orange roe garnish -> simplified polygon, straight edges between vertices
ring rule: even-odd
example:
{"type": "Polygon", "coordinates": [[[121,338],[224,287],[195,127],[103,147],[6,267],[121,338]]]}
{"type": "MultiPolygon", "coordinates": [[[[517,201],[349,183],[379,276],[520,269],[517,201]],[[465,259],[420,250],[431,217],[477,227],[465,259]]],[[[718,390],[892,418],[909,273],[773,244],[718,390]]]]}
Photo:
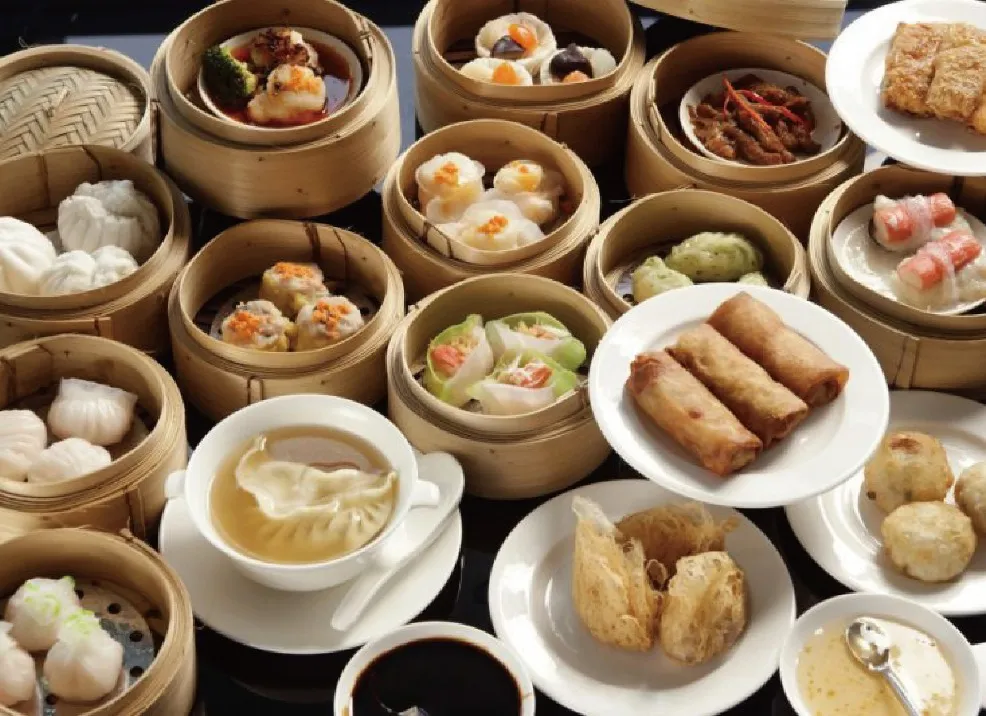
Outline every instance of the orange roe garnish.
{"type": "Polygon", "coordinates": [[[454,162],[450,161],[444,164],[435,172],[434,179],[437,184],[445,184],[456,187],[459,183],[459,168],[454,162]]]}
{"type": "Polygon", "coordinates": [[[507,62],[501,62],[494,70],[492,74],[492,79],[494,83],[509,85],[516,85],[520,83],[520,78],[518,74],[511,64],[507,62]]]}
{"type": "Polygon", "coordinates": [[[526,164],[521,164],[517,166],[517,171],[522,174],[529,174],[531,171],[530,166],[526,164]]]}
{"type": "Polygon", "coordinates": [[[306,265],[287,262],[279,262],[274,265],[273,270],[274,273],[286,278],[295,278],[308,279],[314,277],[314,272],[312,268],[306,265]]]}
{"type": "Polygon", "coordinates": [[[326,334],[333,339],[337,339],[341,335],[338,329],[338,324],[340,320],[351,312],[351,308],[345,304],[341,304],[331,303],[323,300],[317,302],[312,314],[313,321],[320,324],[324,327],[326,334]]]}
{"type": "Polygon", "coordinates": [[[587,81],[591,78],[583,72],[577,70],[566,75],[562,80],[562,84],[567,84],[587,81]]]}
{"type": "Polygon", "coordinates": [[[244,310],[236,310],[228,320],[226,326],[231,331],[239,338],[248,338],[256,334],[259,330],[263,321],[261,317],[244,310]]]}
{"type": "Polygon", "coordinates": [[[478,231],[489,236],[493,236],[503,231],[509,223],[507,217],[500,215],[495,215],[477,229],[478,231]]]}
{"type": "Polygon", "coordinates": [[[511,39],[512,39],[525,50],[525,55],[530,55],[537,46],[538,42],[536,34],[531,28],[523,24],[511,24],[508,29],[508,33],[511,39]]]}

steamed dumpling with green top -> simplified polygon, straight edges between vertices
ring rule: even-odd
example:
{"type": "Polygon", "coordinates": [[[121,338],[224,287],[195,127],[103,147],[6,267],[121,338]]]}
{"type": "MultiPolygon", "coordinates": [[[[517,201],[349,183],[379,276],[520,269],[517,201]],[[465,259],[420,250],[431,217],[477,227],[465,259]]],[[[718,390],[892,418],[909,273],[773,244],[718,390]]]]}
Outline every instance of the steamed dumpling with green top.
{"type": "Polygon", "coordinates": [[[507,351],[536,351],[552,359],[568,370],[575,370],[585,361],[587,353],[584,344],[572,335],[565,325],[546,312],[531,312],[511,315],[488,323],[486,327],[486,333],[495,358],[499,360],[507,351]]]}
{"type": "Polygon", "coordinates": [[[536,411],[549,406],[578,386],[579,382],[577,375],[543,354],[531,350],[519,351],[509,350],[501,356],[490,376],[473,385],[468,392],[469,396],[479,402],[484,413],[490,415],[520,415],[536,411]]]}
{"type": "Polygon", "coordinates": [[[635,302],[639,304],[648,299],[670,290],[693,285],[692,280],[684,274],[668,267],[663,259],[653,256],[648,258],[638,267],[634,271],[631,276],[632,294],[635,302]]]}
{"type": "Polygon", "coordinates": [[[695,235],[674,246],[665,261],[668,267],[686,275],[694,282],[729,282],[736,281],[747,274],[760,271],[764,264],[762,253],[747,239],[736,233],[704,232],[695,235]]]}
{"type": "Polygon", "coordinates": [[[424,387],[438,399],[455,407],[461,407],[469,401],[468,389],[488,375],[494,366],[494,356],[484,328],[482,317],[473,313],[461,323],[445,329],[429,343],[427,355],[427,365],[423,379],[424,387]]]}

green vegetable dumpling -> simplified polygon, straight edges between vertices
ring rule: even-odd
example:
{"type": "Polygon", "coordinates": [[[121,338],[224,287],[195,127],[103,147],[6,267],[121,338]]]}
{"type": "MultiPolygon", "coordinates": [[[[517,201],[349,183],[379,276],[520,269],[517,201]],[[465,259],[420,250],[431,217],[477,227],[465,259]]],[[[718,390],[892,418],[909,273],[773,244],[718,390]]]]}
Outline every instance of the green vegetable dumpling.
{"type": "Polygon", "coordinates": [[[765,287],[769,287],[769,283],[765,277],[761,272],[757,271],[742,275],[737,282],[743,284],[764,286],[765,287]]]}
{"type": "Polygon", "coordinates": [[[469,401],[468,389],[488,375],[494,365],[494,356],[485,332],[481,315],[472,314],[461,323],[445,329],[428,344],[427,365],[423,379],[424,387],[440,400],[455,407],[461,407],[469,401]]]}
{"type": "Polygon", "coordinates": [[[762,253],[749,241],[741,235],[733,233],[703,232],[690,237],[672,248],[670,255],[665,260],[667,266],[686,275],[695,282],[733,282],[747,274],[760,271],[764,263],[762,253]]]}
{"type": "Polygon", "coordinates": [[[638,304],[652,297],[673,289],[694,285],[692,280],[684,274],[667,266],[664,260],[656,256],[648,257],[639,267],[634,270],[631,277],[633,299],[638,304]]]}
{"type": "Polygon", "coordinates": [[[565,325],[546,312],[530,312],[515,314],[487,323],[486,332],[495,358],[499,360],[509,350],[520,351],[529,350],[544,354],[568,370],[575,370],[584,363],[587,353],[584,344],[572,335],[565,325]]]}

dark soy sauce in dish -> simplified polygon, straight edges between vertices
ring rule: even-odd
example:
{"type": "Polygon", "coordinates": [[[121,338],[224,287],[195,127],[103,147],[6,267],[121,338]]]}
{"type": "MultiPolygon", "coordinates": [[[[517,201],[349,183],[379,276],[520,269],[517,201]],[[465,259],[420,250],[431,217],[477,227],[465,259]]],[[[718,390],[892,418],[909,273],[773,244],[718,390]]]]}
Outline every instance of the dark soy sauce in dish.
{"type": "Polygon", "coordinates": [[[497,659],[480,647],[453,638],[434,638],[407,643],[379,656],[365,668],[358,678],[352,696],[352,709],[346,716],[395,716],[404,712],[415,713],[414,707],[430,716],[520,716],[522,696],[515,678],[497,659]]]}

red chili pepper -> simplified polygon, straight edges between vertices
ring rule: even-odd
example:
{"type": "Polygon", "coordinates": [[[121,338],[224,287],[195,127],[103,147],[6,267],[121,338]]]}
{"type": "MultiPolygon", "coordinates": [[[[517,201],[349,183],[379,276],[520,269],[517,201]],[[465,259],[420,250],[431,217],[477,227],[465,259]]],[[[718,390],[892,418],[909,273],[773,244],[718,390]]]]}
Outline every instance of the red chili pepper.
{"type": "Polygon", "coordinates": [[[805,120],[784,106],[773,104],[754,91],[742,89],[736,90],[726,78],[722,78],[727,90],[726,97],[724,102],[723,111],[728,113],[730,99],[737,96],[743,99],[749,99],[753,101],[753,104],[737,101],[741,108],[747,109],[752,113],[762,118],[755,110],[758,107],[777,111],[787,119],[798,124],[804,124],[805,120]]]}
{"type": "Polygon", "coordinates": [[[745,97],[754,101],[755,102],[768,105],[772,105],[772,103],[767,100],[757,93],[751,90],[740,89],[736,91],[745,97]]]}
{"type": "Polygon", "coordinates": [[[758,124],[767,131],[772,132],[772,129],[763,118],[750,104],[742,95],[738,93],[728,79],[724,77],[723,81],[727,94],[727,98],[733,100],[739,109],[748,113],[754,120],[758,124]]]}

